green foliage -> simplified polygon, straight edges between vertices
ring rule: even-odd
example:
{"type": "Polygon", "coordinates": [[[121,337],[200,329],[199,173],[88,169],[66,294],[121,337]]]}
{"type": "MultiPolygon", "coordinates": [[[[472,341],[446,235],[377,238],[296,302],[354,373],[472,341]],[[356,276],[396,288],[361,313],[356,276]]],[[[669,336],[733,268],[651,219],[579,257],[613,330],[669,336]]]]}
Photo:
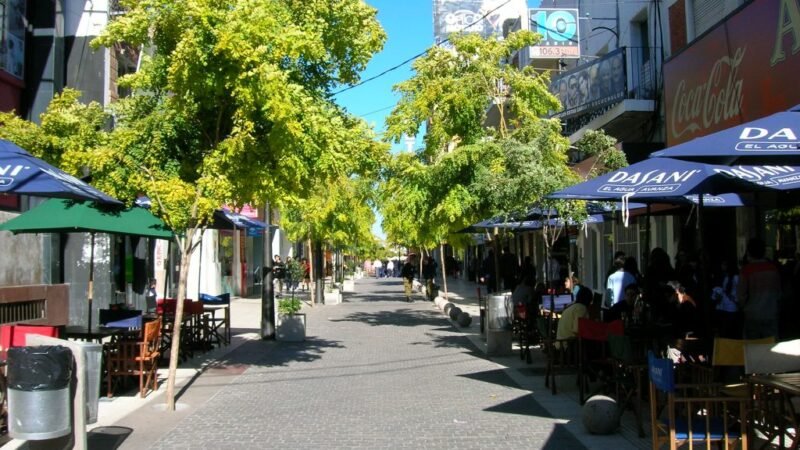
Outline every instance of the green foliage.
{"type": "Polygon", "coordinates": [[[529,69],[521,70],[505,62],[514,52],[538,42],[540,36],[528,31],[519,31],[510,34],[505,40],[485,39],[475,34],[450,35],[453,50],[433,46],[425,56],[414,62],[415,76],[395,86],[395,90],[401,95],[400,101],[387,119],[387,139],[399,142],[403,135],[415,135],[423,122],[427,124],[425,155],[429,159],[434,159],[451,144],[475,144],[488,137],[506,137],[509,126],[518,127],[543,115],[549,110],[557,110],[558,100],[548,91],[549,75],[545,73],[535,73],[529,69]],[[506,108],[492,107],[500,115],[496,127],[486,127],[487,112],[492,105],[506,104],[506,108]],[[506,109],[511,117],[506,119],[506,109]]]}
{"type": "Polygon", "coordinates": [[[40,118],[40,125],[24,120],[13,113],[0,113],[0,137],[11,141],[38,157],[43,159],[73,175],[82,176],[82,169],[89,164],[91,152],[107,142],[109,133],[105,129],[111,118],[97,102],[86,104],[80,102],[80,92],[72,89],[67,89],[56,95],[40,118]]]}
{"type": "Polygon", "coordinates": [[[283,298],[278,301],[278,310],[280,314],[289,315],[297,313],[302,309],[302,303],[299,299],[293,298],[283,298]]]}
{"type": "Polygon", "coordinates": [[[581,139],[576,142],[575,146],[582,151],[588,156],[596,156],[595,162],[588,174],[588,178],[593,178],[604,173],[616,170],[628,165],[626,154],[616,147],[617,141],[616,139],[608,135],[602,130],[587,130],[581,139]]]}

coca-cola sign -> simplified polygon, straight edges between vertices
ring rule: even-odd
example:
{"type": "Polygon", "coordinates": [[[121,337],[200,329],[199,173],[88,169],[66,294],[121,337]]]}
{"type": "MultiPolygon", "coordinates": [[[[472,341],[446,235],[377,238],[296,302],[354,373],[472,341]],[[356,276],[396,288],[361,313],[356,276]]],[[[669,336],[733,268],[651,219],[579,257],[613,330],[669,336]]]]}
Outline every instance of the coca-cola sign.
{"type": "MultiPolygon", "coordinates": [[[[800,16],[800,6],[796,0],[756,0],[744,8],[667,62],[664,67],[667,125],[667,144],[671,146],[792,107],[800,102],[800,89],[789,88],[797,84],[797,71],[800,67],[800,55],[793,51],[800,43],[795,41],[795,36],[800,36],[800,23],[795,23],[795,19],[800,16]],[[741,30],[759,30],[745,33],[741,30]]],[[[751,147],[741,149],[757,151],[767,141],[750,140],[751,147]]]]}

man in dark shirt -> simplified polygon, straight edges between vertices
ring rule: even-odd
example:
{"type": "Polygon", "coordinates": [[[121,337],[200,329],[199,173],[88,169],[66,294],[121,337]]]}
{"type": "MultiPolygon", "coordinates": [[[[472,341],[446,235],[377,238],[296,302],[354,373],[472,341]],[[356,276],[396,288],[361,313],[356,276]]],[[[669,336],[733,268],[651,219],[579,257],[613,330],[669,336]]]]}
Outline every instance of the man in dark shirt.
{"type": "Polygon", "coordinates": [[[632,318],[636,301],[639,299],[640,293],[638,285],[634,284],[630,284],[625,287],[622,301],[617,303],[605,313],[603,318],[605,322],[610,322],[616,320],[624,320],[627,318],[632,318]]]}

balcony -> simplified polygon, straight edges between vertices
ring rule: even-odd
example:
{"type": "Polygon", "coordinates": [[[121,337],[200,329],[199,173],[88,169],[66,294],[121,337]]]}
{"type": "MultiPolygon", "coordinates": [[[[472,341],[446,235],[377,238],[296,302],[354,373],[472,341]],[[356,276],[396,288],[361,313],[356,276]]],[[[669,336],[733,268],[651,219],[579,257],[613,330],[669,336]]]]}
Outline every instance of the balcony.
{"type": "Polygon", "coordinates": [[[642,142],[647,140],[648,128],[644,125],[653,118],[656,106],[655,102],[657,86],[656,78],[657,60],[660,54],[657,48],[623,47],[553,78],[550,87],[551,92],[559,98],[565,109],[552,113],[551,117],[561,118],[564,125],[564,134],[569,135],[572,142],[576,141],[582,136],[584,129],[602,129],[620,141],[642,142]]]}

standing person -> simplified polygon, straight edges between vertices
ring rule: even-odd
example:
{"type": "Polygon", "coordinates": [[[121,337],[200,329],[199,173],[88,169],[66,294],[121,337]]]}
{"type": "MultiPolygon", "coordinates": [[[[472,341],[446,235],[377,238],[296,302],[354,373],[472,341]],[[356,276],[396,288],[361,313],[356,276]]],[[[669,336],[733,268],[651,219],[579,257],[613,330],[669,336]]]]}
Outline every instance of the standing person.
{"type": "Polygon", "coordinates": [[[374,262],[373,266],[375,270],[375,277],[380,279],[383,275],[383,264],[382,262],[378,257],[374,262]]]}
{"type": "Polygon", "coordinates": [[[744,319],[744,339],[754,339],[773,336],[777,338],[778,334],[778,306],[781,294],[781,282],[777,265],[765,259],[765,249],[764,242],[758,238],[753,238],[748,241],[747,248],[747,263],[742,267],[736,292],[737,300],[743,311],[744,319]]]}
{"type": "Polygon", "coordinates": [[[550,285],[549,288],[555,289],[559,289],[561,282],[561,264],[555,256],[551,255],[550,256],[547,261],[547,273],[548,281],[550,285]]]}
{"type": "Polygon", "coordinates": [[[504,289],[507,290],[513,291],[516,286],[518,274],[519,274],[519,264],[516,255],[511,252],[509,246],[504,246],[500,262],[500,275],[503,280],[504,289]]]}
{"type": "Polygon", "coordinates": [[[635,284],[636,280],[633,275],[624,270],[625,259],[622,255],[614,260],[615,271],[609,276],[607,280],[605,301],[604,301],[602,309],[607,311],[622,300],[625,288],[631,284],[635,284]]]}
{"type": "Polygon", "coordinates": [[[425,281],[426,290],[426,294],[429,300],[433,301],[435,297],[433,295],[436,274],[437,268],[437,264],[435,260],[432,256],[429,255],[424,258],[422,269],[422,276],[425,281]]]}
{"type": "Polygon", "coordinates": [[[722,261],[720,265],[720,271],[715,277],[715,282],[711,297],[715,305],[714,322],[716,326],[720,337],[735,339],[740,339],[742,332],[742,325],[741,316],[737,299],[737,286],[739,281],[738,268],[734,258],[730,258],[722,261]]]}
{"type": "Polygon", "coordinates": [[[387,264],[386,267],[386,277],[393,277],[394,275],[395,266],[394,261],[390,259],[387,264]]]}
{"type": "Polygon", "coordinates": [[[486,285],[487,293],[491,293],[495,291],[495,272],[496,274],[495,268],[494,253],[491,248],[488,252],[481,265],[481,273],[480,282],[486,285]]]}
{"type": "Polygon", "coordinates": [[[301,264],[303,271],[303,291],[310,290],[310,265],[308,259],[304,257],[301,260],[301,264]]]}
{"type": "Polygon", "coordinates": [[[274,277],[277,292],[276,293],[276,297],[281,297],[283,290],[283,283],[285,276],[285,265],[282,263],[280,255],[276,254],[275,253],[273,263],[273,279],[274,277]]]}
{"type": "Polygon", "coordinates": [[[413,302],[413,299],[411,298],[413,283],[415,272],[415,260],[413,256],[408,256],[401,270],[401,276],[403,280],[405,296],[407,302],[413,302]]]}
{"type": "Polygon", "coordinates": [[[536,270],[535,266],[532,262],[531,256],[527,256],[523,258],[523,262],[520,268],[520,279],[524,279],[529,276],[533,279],[534,285],[536,281],[536,270]]]}

